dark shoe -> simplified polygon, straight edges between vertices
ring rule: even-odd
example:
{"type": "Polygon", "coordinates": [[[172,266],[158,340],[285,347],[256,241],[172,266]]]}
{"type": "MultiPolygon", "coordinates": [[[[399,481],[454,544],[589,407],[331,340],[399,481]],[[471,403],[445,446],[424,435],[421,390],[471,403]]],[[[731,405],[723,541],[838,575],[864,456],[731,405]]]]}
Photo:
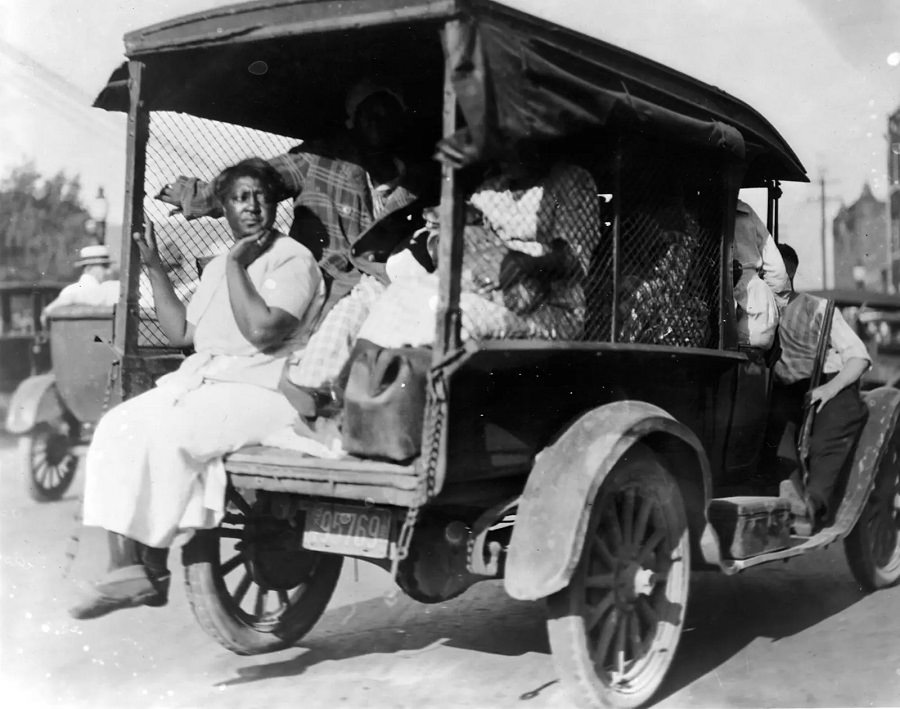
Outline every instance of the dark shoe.
{"type": "Polygon", "coordinates": [[[808,494],[806,499],[807,503],[808,514],[811,521],[811,535],[816,533],[830,524],[827,505],[823,502],[814,494],[808,494]]]}
{"type": "Polygon", "coordinates": [[[90,619],[100,617],[117,610],[145,605],[157,607],[166,605],[170,576],[166,576],[155,579],[151,579],[143,565],[131,565],[108,572],[104,578],[93,586],[89,595],[77,605],[69,609],[69,614],[76,619],[90,619]]]}
{"type": "Polygon", "coordinates": [[[793,475],[790,479],[781,481],[779,488],[779,497],[789,502],[793,519],[792,527],[795,534],[802,536],[809,536],[813,534],[812,523],[813,519],[811,505],[805,491],[799,487],[796,479],[793,475]]]}

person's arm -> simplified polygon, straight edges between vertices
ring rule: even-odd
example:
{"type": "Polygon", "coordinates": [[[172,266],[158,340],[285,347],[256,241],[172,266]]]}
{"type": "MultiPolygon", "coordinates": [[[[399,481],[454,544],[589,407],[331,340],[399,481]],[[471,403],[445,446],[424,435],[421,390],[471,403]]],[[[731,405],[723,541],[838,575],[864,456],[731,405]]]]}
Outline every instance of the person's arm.
{"type": "Polygon", "coordinates": [[[213,189],[213,184],[196,178],[180,176],[171,183],[165,184],[155,198],[174,207],[170,214],[181,213],[189,220],[204,216],[219,218],[223,216],[223,211],[215,199],[213,189]]]}
{"type": "MultiPolygon", "coordinates": [[[[164,186],[155,198],[175,207],[174,213],[180,212],[188,219],[206,216],[218,218],[223,216],[223,212],[216,200],[213,190],[213,183],[189,177],[179,176],[175,181],[164,186]]],[[[310,164],[310,157],[307,153],[297,152],[273,157],[267,161],[279,172],[285,187],[284,193],[276,195],[276,201],[299,195],[302,191],[310,164]]]]}
{"type": "Polygon", "coordinates": [[[321,278],[314,259],[296,256],[289,258],[266,275],[262,285],[263,293],[257,290],[247,271],[247,267],[268,248],[269,244],[260,245],[254,235],[239,240],[226,257],[226,279],[232,311],[239,329],[244,337],[260,350],[264,351],[280,344],[298,327],[302,318],[318,293],[321,278]]]}
{"type": "Polygon", "coordinates": [[[864,344],[843,318],[837,309],[833,314],[830,342],[832,348],[838,352],[842,362],[841,370],[828,382],[814,389],[811,393],[811,403],[817,404],[816,410],[820,411],[824,405],[846,387],[857,381],[871,367],[871,361],[864,344]]]}
{"type": "MultiPolygon", "coordinates": [[[[578,263],[585,274],[589,271],[592,254],[600,240],[602,230],[598,192],[595,181],[588,171],[578,166],[566,163],[559,163],[552,169],[546,198],[556,205],[550,242],[557,252],[556,242],[560,242],[567,247],[569,258],[578,263]]],[[[574,263],[563,263],[562,267],[571,269],[574,263]]]]}
{"type": "Polygon", "coordinates": [[[512,249],[508,250],[501,263],[500,268],[498,285],[502,289],[510,288],[526,277],[534,277],[546,282],[566,277],[571,273],[574,257],[568,244],[561,240],[555,240],[551,245],[551,250],[546,254],[539,256],[533,256],[512,249]]]}
{"type": "Polygon", "coordinates": [[[78,282],[65,286],[60,292],[55,299],[45,306],[40,316],[42,326],[46,328],[48,316],[57,311],[61,308],[73,304],[77,302],[77,296],[82,287],[80,279],[78,282]]]}
{"type": "Polygon", "coordinates": [[[781,254],[773,237],[762,226],[765,236],[762,252],[762,278],[775,296],[776,305],[780,313],[787,304],[791,288],[790,280],[781,254]]]}
{"type": "Polygon", "coordinates": [[[849,359],[838,373],[828,382],[815,388],[810,395],[812,404],[817,404],[816,411],[821,411],[824,405],[838,394],[841,390],[857,381],[869,369],[870,363],[868,359],[855,357],[849,359]]]}
{"type": "Polygon", "coordinates": [[[562,164],[554,167],[548,179],[544,199],[554,206],[553,220],[545,220],[538,216],[538,223],[548,222],[541,227],[553,230],[543,241],[550,244],[550,250],[542,256],[532,256],[511,249],[504,258],[500,268],[499,285],[502,290],[511,287],[525,277],[535,277],[544,281],[551,281],[570,277],[579,270],[586,274],[590,264],[591,252],[599,240],[601,230],[598,197],[593,179],[587,171],[574,165],[562,164]]]}
{"type": "Polygon", "coordinates": [[[167,344],[174,347],[186,347],[193,344],[193,326],[187,322],[185,307],[177,297],[163,265],[160,259],[152,225],[148,226],[147,233],[135,232],[133,238],[140,250],[142,260],[147,266],[158,322],[167,339],[167,344]]]}

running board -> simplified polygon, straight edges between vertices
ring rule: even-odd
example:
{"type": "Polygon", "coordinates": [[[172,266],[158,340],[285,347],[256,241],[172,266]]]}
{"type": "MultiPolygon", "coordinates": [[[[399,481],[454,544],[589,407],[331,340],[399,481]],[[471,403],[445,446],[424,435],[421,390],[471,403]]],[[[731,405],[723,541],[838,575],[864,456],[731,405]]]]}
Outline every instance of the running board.
{"type": "Polygon", "coordinates": [[[709,520],[709,513],[700,541],[702,556],[706,563],[718,566],[726,574],[734,574],[755,566],[780,560],[784,560],[822,548],[847,536],[858,520],[873,485],[875,474],[881,461],[887,435],[893,431],[900,409],[900,391],[885,386],[861,395],[868,408],[869,417],[857,443],[854,459],[850,468],[843,498],[833,525],[822,530],[810,537],[791,536],[789,542],[789,547],[775,551],[769,551],[743,559],[726,558],[718,535],[709,520]]]}

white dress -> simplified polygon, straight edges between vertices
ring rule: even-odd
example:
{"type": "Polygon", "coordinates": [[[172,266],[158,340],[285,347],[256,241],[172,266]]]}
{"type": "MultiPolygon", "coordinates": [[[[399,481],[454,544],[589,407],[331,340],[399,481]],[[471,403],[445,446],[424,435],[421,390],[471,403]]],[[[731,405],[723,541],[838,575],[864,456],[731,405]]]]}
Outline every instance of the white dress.
{"type": "Polygon", "coordinates": [[[247,268],[252,282],[268,305],[281,308],[301,320],[299,328],[275,351],[261,353],[240,334],[229,304],[224,255],[209,263],[187,311],[187,320],[195,325],[195,353],[186,359],[178,370],[159,379],[156,387],[110,410],[99,422],[87,455],[83,523],[125,535],[151,547],[169,547],[180,532],[217,526],[223,515],[226,478],[222,456],[243,446],[260,442],[268,432],[290,425],[297,414],[276,387],[288,353],[303,345],[315,323],[325,298],[319,268],[308,249],[281,235],[268,251],[247,268]]]}

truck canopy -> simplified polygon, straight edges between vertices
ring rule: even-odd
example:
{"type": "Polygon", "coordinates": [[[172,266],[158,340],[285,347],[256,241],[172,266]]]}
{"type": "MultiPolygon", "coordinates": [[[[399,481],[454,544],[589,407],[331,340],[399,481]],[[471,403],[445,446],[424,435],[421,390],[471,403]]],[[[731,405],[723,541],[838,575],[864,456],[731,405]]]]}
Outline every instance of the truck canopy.
{"type": "MultiPolygon", "coordinates": [[[[443,96],[434,87],[443,85],[446,56],[468,130],[455,138],[468,143],[476,160],[525,139],[554,139],[606,127],[653,135],[746,157],[749,166],[743,186],[760,186],[767,180],[808,181],[802,163],[772,125],[750,106],[716,88],[624,49],[488,0],[259,0],[191,14],[129,33],[125,38],[126,56],[143,63],[142,100],[147,110],[180,112],[302,139],[319,135],[343,121],[343,93],[360,76],[361,68],[378,76],[392,76],[403,88],[408,108],[424,134],[439,135],[443,96]]],[[[93,105],[109,110],[128,111],[128,69],[125,63],[115,70],[93,105]]]]}

